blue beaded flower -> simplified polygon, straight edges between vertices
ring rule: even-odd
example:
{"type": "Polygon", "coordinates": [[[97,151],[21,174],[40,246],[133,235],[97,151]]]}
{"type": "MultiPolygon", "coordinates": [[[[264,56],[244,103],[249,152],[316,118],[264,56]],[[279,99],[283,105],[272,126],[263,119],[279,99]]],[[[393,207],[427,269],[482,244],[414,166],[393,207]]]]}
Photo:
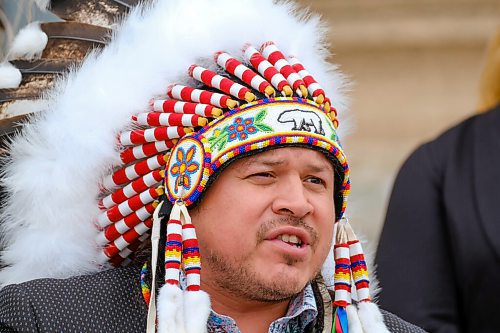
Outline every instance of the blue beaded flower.
{"type": "Polygon", "coordinates": [[[253,117],[243,119],[242,117],[237,117],[232,125],[230,125],[227,129],[229,133],[228,142],[233,141],[237,139],[241,141],[247,139],[249,135],[256,133],[258,131],[254,125],[254,121],[253,117]]]}

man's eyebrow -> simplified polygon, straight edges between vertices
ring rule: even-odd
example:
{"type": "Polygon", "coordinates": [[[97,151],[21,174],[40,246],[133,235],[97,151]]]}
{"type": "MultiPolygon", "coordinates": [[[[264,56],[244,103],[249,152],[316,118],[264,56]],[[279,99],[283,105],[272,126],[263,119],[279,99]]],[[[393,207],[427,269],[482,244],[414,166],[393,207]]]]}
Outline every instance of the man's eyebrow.
{"type": "Polygon", "coordinates": [[[284,160],[268,158],[264,158],[254,157],[255,158],[250,158],[244,161],[243,165],[246,167],[256,165],[273,166],[277,166],[285,164],[284,160]]]}
{"type": "MultiPolygon", "coordinates": [[[[285,160],[269,158],[265,158],[253,157],[255,158],[250,158],[244,161],[243,166],[246,167],[263,165],[264,166],[280,166],[286,164],[285,160]]],[[[309,163],[305,166],[313,172],[322,172],[326,171],[330,172],[333,170],[333,166],[329,163],[325,161],[325,163],[309,163]]]]}
{"type": "Polygon", "coordinates": [[[307,165],[307,168],[314,172],[323,172],[327,171],[329,172],[333,171],[333,166],[330,164],[332,163],[325,162],[327,163],[315,164],[311,164],[311,163],[307,165]]]}

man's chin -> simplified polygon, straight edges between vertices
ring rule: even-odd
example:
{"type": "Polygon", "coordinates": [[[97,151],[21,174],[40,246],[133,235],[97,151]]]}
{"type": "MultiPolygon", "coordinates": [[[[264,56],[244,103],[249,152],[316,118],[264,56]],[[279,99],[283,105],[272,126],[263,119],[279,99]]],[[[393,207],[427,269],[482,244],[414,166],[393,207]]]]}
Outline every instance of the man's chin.
{"type": "Polygon", "coordinates": [[[301,262],[282,261],[282,262],[275,263],[269,266],[268,269],[263,270],[263,274],[271,280],[272,279],[281,280],[296,281],[296,284],[302,285],[303,288],[307,282],[313,278],[314,274],[310,273],[310,268],[305,265],[301,262]]]}
{"type": "Polygon", "coordinates": [[[219,284],[219,287],[224,289],[231,294],[236,295],[244,299],[261,302],[272,303],[277,303],[290,300],[296,295],[300,293],[309,281],[309,279],[299,278],[290,271],[285,274],[278,272],[268,272],[271,274],[260,275],[262,274],[256,274],[250,279],[242,279],[237,282],[232,280],[231,283],[219,284]]]}
{"type": "Polygon", "coordinates": [[[284,301],[288,301],[301,292],[305,285],[302,286],[289,284],[285,281],[281,280],[282,284],[280,285],[261,283],[259,291],[252,294],[250,298],[255,301],[270,303],[279,303],[284,301]]]}
{"type": "Polygon", "coordinates": [[[218,255],[212,251],[210,256],[205,256],[205,269],[210,270],[211,274],[210,283],[216,288],[229,294],[249,300],[264,302],[279,302],[288,300],[300,292],[313,277],[307,275],[311,268],[304,262],[299,262],[282,256],[278,257],[268,256],[264,258],[261,256],[258,260],[246,258],[228,258],[222,255],[218,255]]]}
{"type": "Polygon", "coordinates": [[[281,295],[280,298],[284,299],[288,299],[294,296],[302,291],[307,284],[311,280],[309,277],[303,276],[304,271],[293,269],[287,266],[283,269],[279,271],[275,271],[269,270],[266,274],[262,279],[260,283],[261,287],[267,286],[267,290],[273,290],[275,295],[281,295]]]}

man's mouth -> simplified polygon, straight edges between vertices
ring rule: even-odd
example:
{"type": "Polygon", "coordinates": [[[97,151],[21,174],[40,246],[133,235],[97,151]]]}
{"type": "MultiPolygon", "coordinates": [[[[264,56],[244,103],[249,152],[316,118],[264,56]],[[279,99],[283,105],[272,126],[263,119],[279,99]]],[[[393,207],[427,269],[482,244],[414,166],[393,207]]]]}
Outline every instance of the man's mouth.
{"type": "Polygon", "coordinates": [[[281,234],[275,239],[278,239],[290,245],[290,246],[294,246],[299,248],[302,247],[302,243],[303,244],[301,239],[295,235],[285,234],[281,234]]]}
{"type": "Polygon", "coordinates": [[[274,250],[283,251],[289,255],[298,256],[302,256],[307,255],[309,249],[314,250],[314,245],[316,237],[314,231],[310,231],[302,227],[287,225],[282,225],[267,231],[263,239],[268,241],[278,247],[274,250]]]}

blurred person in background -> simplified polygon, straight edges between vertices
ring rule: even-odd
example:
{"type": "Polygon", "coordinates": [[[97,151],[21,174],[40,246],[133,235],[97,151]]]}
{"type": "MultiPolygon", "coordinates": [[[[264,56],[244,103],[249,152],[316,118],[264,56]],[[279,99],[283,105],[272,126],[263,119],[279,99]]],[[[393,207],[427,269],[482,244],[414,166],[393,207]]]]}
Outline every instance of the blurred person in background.
{"type": "Polygon", "coordinates": [[[498,332],[497,316],[500,306],[500,92],[500,29],[490,42],[481,81],[479,113],[451,128],[434,140],[421,146],[411,154],[400,170],[395,182],[379,244],[376,260],[381,287],[380,305],[432,333],[473,332],[477,333],[498,332]]]}

